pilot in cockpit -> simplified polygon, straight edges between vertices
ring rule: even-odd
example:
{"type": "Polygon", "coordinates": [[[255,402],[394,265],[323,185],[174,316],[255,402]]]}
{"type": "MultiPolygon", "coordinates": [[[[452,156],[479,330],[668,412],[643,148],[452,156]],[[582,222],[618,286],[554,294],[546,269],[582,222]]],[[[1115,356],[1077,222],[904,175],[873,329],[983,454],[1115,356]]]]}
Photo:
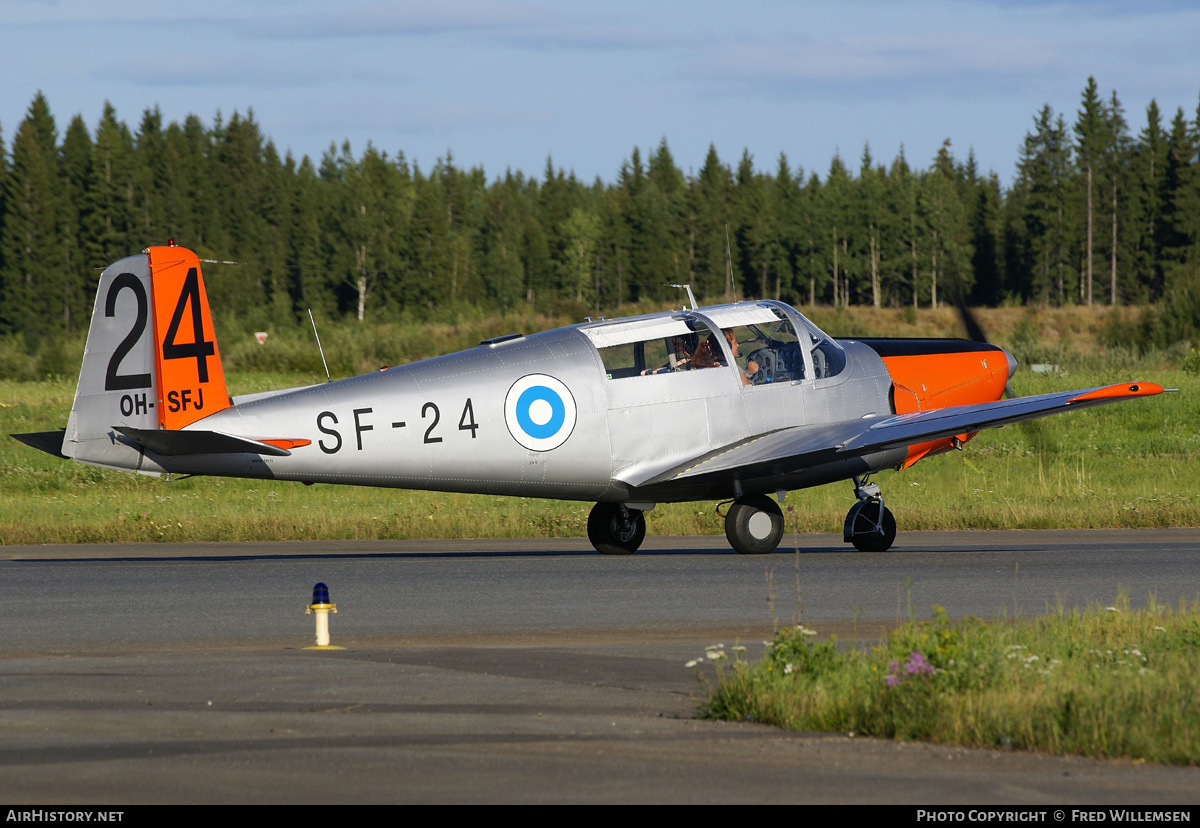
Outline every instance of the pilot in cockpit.
{"type": "MultiPolygon", "coordinates": [[[[690,367],[694,369],[721,367],[725,365],[723,352],[715,340],[715,334],[710,334],[706,340],[697,348],[690,361],[690,367]]],[[[732,330],[725,329],[721,331],[729,343],[733,356],[737,357],[738,350],[737,343],[732,330]]]]}

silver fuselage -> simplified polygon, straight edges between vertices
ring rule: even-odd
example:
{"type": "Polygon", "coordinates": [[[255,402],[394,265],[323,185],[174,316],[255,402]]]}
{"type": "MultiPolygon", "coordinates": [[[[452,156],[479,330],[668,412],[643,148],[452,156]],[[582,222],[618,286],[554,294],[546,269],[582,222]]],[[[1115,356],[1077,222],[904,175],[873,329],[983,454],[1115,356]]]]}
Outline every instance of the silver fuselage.
{"type": "Polygon", "coordinates": [[[851,341],[840,343],[846,355],[846,367],[834,377],[745,386],[736,366],[615,380],[608,377],[597,350],[580,325],[526,336],[352,378],[275,394],[235,398],[235,404],[188,427],[259,438],[286,437],[313,441],[283,457],[244,454],[157,456],[148,451],[139,464],[144,471],[255,477],[287,480],[600,501],[667,501],[730,497],[740,494],[802,488],[896,465],[904,457],[901,449],[743,480],[657,482],[634,485],[689,461],[783,428],[889,415],[890,378],[882,361],[870,348],[851,341]],[[576,418],[567,440],[550,450],[532,450],[518,443],[505,416],[505,399],[516,382],[533,374],[560,380],[574,398],[576,418]]]}

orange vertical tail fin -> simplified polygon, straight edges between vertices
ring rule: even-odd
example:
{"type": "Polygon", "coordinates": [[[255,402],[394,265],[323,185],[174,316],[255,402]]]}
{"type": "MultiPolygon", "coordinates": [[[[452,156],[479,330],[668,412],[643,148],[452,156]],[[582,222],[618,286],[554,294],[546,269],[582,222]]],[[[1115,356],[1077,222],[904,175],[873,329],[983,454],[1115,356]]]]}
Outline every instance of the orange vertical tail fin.
{"type": "Polygon", "coordinates": [[[208,301],[197,255],[184,247],[149,247],[147,253],[150,266],[157,380],[159,423],[163,429],[176,430],[230,406],[231,402],[227,390],[208,301]]]}

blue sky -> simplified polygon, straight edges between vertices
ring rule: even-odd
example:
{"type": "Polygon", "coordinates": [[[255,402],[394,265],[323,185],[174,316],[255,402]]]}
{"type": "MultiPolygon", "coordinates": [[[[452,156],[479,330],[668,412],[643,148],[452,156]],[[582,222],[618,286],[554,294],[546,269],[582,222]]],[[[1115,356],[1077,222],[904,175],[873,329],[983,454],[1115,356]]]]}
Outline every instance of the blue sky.
{"type": "Polygon", "coordinates": [[[0,127],[6,147],[36,91],[45,92],[61,132],[76,112],[94,129],[106,99],[134,130],[145,108],[158,105],[167,121],[253,109],[263,131],[282,152],[319,157],[331,144],[349,140],[356,156],[370,142],[394,156],[398,150],[427,169],[450,148],[459,166],[482,165],[490,178],[509,168],[540,176],[547,159],[583,178],[611,182],[635,145],[648,151],[665,137],[680,168],[699,169],[710,142],[731,165],[748,149],[759,168],[774,170],[779,154],[823,176],[836,152],[855,170],[866,141],[877,160],[891,161],[902,145],[911,164],[926,167],[946,137],[960,159],[973,147],[981,169],[1011,181],[1021,141],[1043,103],[1073,120],[1086,79],[1093,74],[1105,96],[1117,90],[1134,133],[1145,124],[1145,106],[1155,97],[1168,123],[1178,106],[1194,121],[1200,92],[1200,3],[1177,0],[1035,2],[1031,0],[841,0],[837,2],[680,2],[473,0],[374,2],[311,0],[207,0],[201,3],[60,0],[5,0],[0,28],[0,127]]]}

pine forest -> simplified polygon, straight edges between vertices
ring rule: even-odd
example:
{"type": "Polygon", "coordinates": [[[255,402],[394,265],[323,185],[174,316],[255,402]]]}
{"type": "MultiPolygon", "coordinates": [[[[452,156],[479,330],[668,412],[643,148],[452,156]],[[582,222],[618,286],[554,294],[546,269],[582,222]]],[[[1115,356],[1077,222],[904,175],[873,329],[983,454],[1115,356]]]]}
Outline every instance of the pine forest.
{"type": "Polygon", "coordinates": [[[93,130],[77,115],[60,132],[45,96],[37,94],[8,144],[0,131],[0,345],[32,353],[49,343],[83,339],[99,271],[111,262],[172,237],[206,258],[239,263],[207,267],[205,276],[214,311],[248,326],[295,325],[311,311],[333,322],[451,319],[460,311],[610,314],[634,302],[646,307],[681,301],[672,284],[689,283],[702,302],[765,296],[801,306],[935,307],[943,304],[1007,305],[1153,306],[1133,336],[1143,348],[1200,340],[1200,111],[1165,116],[1152,101],[1140,126],[1131,123],[1115,91],[1105,97],[1089,78],[1073,115],[1044,107],[1031,118],[1010,187],[946,140],[932,159],[877,159],[868,145],[857,159],[832,158],[826,170],[802,170],[782,155],[763,166],[747,149],[737,160],[721,159],[712,147],[696,171],[684,172],[665,139],[645,152],[634,147],[611,181],[583,182],[548,159],[540,179],[509,171],[489,179],[483,169],[458,167],[450,151],[425,170],[399,151],[332,145],[320,159],[282,157],[250,113],[165,124],[158,108],[147,109],[132,130],[109,104],[93,130]]]}

